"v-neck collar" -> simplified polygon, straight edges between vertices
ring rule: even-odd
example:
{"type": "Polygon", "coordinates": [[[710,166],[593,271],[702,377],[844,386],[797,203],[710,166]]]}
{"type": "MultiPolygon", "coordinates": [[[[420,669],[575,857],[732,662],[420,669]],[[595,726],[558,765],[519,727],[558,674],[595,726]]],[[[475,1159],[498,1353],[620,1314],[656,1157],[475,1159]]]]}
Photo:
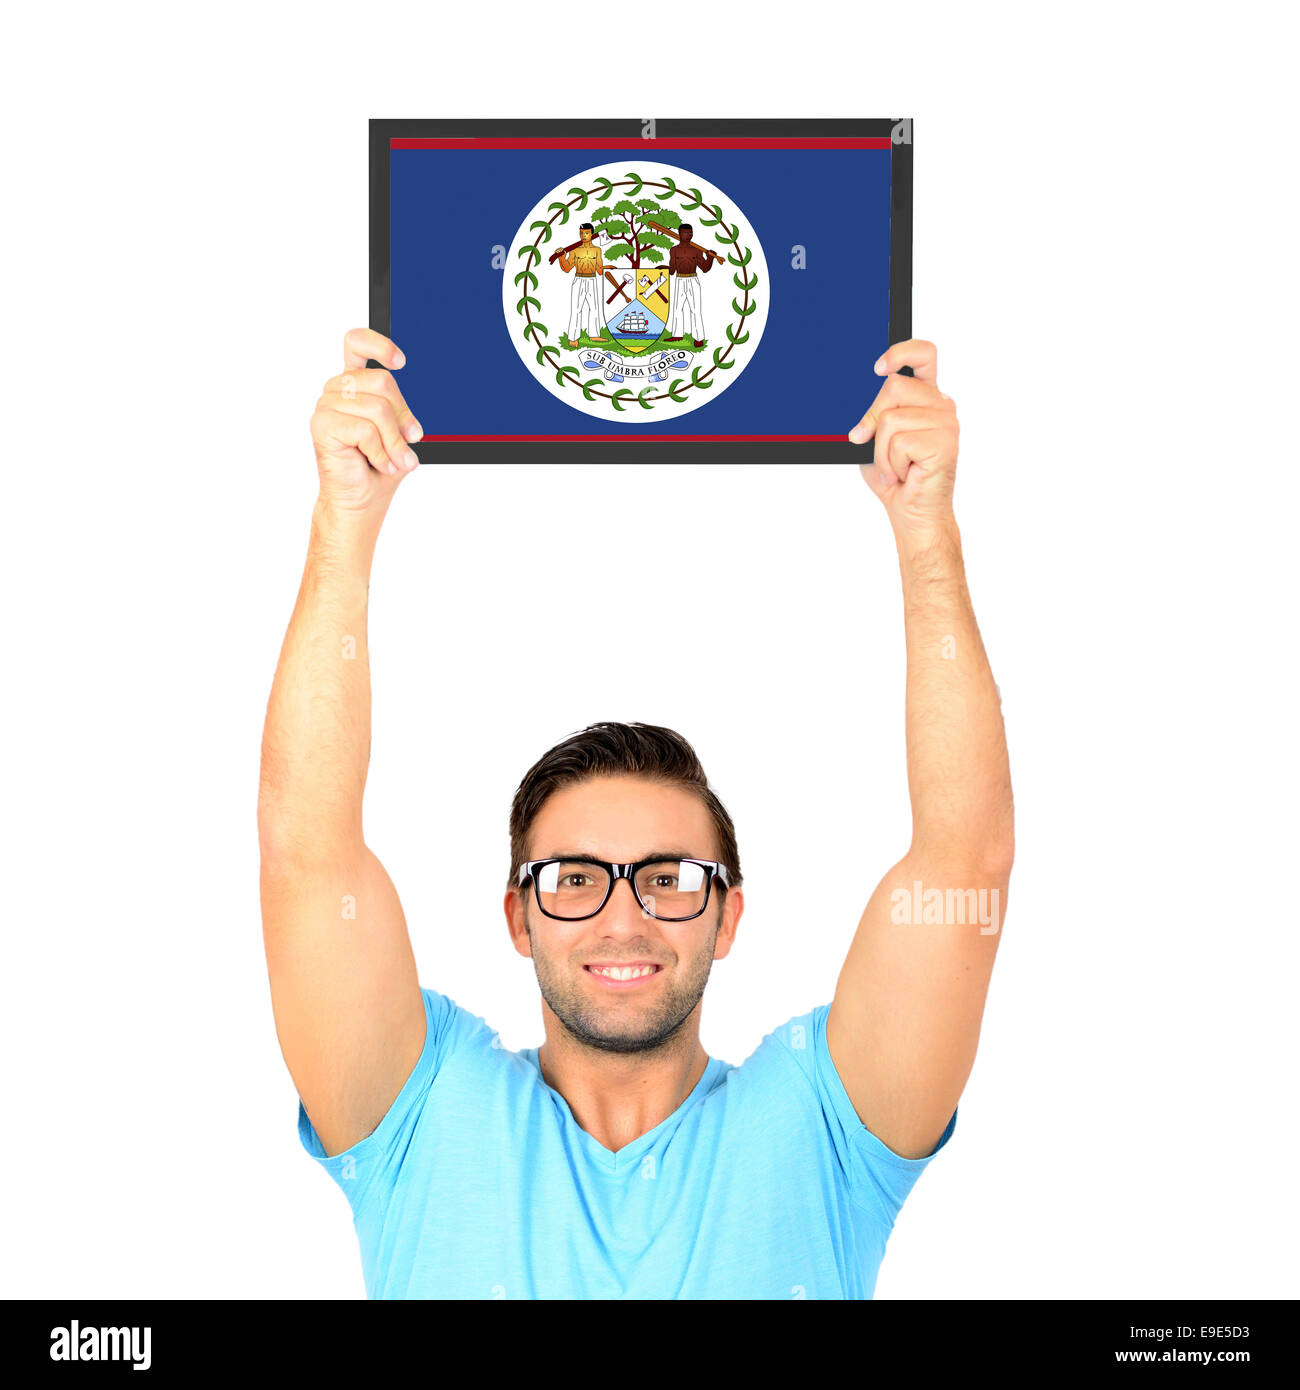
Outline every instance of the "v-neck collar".
{"type": "Polygon", "coordinates": [[[547,1092],[560,1112],[566,1127],[572,1130],[593,1162],[610,1171],[620,1171],[635,1163],[647,1149],[653,1145],[667,1127],[676,1123],[692,1105],[708,1091],[724,1063],[710,1056],[699,1080],[675,1110],[656,1126],[616,1151],[610,1150],[578,1124],[565,1098],[544,1080],[538,1060],[538,1047],[532,1047],[519,1053],[534,1069],[538,1082],[547,1092]]]}

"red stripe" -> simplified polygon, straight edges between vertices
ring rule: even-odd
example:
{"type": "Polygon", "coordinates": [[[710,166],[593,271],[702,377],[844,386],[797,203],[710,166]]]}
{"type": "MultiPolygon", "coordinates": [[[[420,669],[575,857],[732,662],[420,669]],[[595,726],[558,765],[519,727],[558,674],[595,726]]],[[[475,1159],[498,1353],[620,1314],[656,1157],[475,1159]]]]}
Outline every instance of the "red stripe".
{"type": "Polygon", "coordinates": [[[571,442],[575,443],[598,442],[840,442],[849,442],[846,433],[835,435],[689,435],[681,434],[648,436],[626,435],[506,435],[474,436],[452,435],[437,436],[425,435],[420,442],[571,442]]]}
{"type": "Polygon", "coordinates": [[[587,148],[630,148],[644,146],[658,149],[691,148],[759,149],[890,149],[891,137],[835,137],[831,136],[793,137],[765,137],[671,137],[642,140],[632,137],[480,137],[390,137],[390,149],[587,148]]]}

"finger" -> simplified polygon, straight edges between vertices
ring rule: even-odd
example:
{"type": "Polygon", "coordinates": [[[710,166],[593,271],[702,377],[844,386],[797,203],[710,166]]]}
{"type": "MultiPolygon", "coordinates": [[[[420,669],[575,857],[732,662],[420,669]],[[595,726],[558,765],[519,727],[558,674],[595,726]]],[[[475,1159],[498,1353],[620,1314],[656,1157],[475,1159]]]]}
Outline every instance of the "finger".
{"type": "Polygon", "coordinates": [[[400,369],[405,363],[405,356],[390,339],[371,329],[359,328],[348,331],[344,340],[344,370],[364,367],[368,359],[379,361],[394,369],[400,369]]]}
{"type": "Polygon", "coordinates": [[[371,395],[387,399],[393,408],[401,432],[405,440],[414,443],[423,437],[422,427],[407,404],[392,374],[384,369],[358,368],[341,374],[327,382],[324,389],[326,393],[337,393],[348,400],[363,395],[371,395]]]}
{"type": "Polygon", "coordinates": [[[875,438],[875,455],[878,460],[883,455],[891,470],[900,481],[905,477],[907,465],[904,459],[891,451],[891,441],[902,431],[914,432],[944,428],[952,417],[945,411],[913,407],[888,409],[881,413],[875,438]]]}
{"type": "Polygon", "coordinates": [[[338,393],[324,393],[319,404],[321,408],[364,418],[374,425],[379,434],[383,457],[377,460],[367,452],[368,460],[380,471],[399,473],[410,471],[419,461],[403,440],[392,404],[386,398],[370,395],[359,395],[350,398],[338,393]]]}
{"type": "Polygon", "coordinates": [[[856,444],[863,444],[874,437],[878,426],[878,421],[876,413],[877,405],[873,402],[861,419],[850,431],[848,436],[850,441],[856,444]]]}
{"type": "Polygon", "coordinates": [[[911,467],[916,464],[924,465],[938,460],[949,446],[947,427],[915,430],[891,430],[887,444],[887,451],[890,469],[900,482],[905,481],[911,467]]]}
{"type": "Polygon", "coordinates": [[[898,372],[904,367],[911,367],[917,380],[932,382],[937,381],[937,349],[934,344],[925,340],[910,339],[891,346],[876,363],[874,369],[879,376],[898,372]]]}
{"type": "Polygon", "coordinates": [[[897,483],[898,479],[890,463],[888,451],[881,448],[877,439],[873,453],[873,462],[875,475],[882,489],[897,483]]]}
{"type": "Polygon", "coordinates": [[[396,471],[388,458],[378,426],[365,416],[336,410],[321,404],[312,419],[313,439],[343,446],[352,450],[378,472],[389,476],[396,471]]]}
{"type": "Polygon", "coordinates": [[[322,403],[328,408],[359,415],[370,420],[378,429],[386,459],[374,465],[384,471],[399,474],[412,470],[418,463],[417,457],[407,446],[399,427],[396,412],[391,402],[384,397],[372,395],[357,395],[353,397],[328,393],[322,397],[322,403]]]}
{"type": "Polygon", "coordinates": [[[901,431],[896,411],[887,411],[883,414],[875,441],[875,459],[879,464],[883,459],[883,467],[896,481],[901,482],[905,479],[908,467],[906,459],[901,453],[896,456],[892,451],[892,442],[901,431]]]}
{"type": "Polygon", "coordinates": [[[871,406],[858,424],[848,434],[853,443],[863,443],[872,438],[878,426],[880,417],[885,410],[902,406],[939,406],[948,399],[939,392],[934,384],[910,377],[890,376],[880,388],[871,406]]]}

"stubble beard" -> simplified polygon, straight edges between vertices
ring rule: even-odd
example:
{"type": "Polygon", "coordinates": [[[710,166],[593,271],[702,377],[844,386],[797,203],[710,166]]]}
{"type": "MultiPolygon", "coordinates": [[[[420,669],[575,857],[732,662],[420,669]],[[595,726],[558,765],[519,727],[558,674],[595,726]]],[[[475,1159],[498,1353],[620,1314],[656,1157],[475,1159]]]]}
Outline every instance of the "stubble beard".
{"type": "Polygon", "coordinates": [[[583,966],[558,968],[539,952],[528,923],[524,926],[533,946],[532,957],[541,995],[566,1032],[579,1044],[601,1051],[624,1054],[648,1052],[669,1046],[700,1002],[710,974],[717,928],[713,939],[683,968],[680,963],[671,973],[673,977],[658,987],[659,998],[633,1015],[630,1010],[613,1017],[613,1012],[584,997],[583,990],[591,987],[572,978],[571,969],[581,970],[583,966]]]}

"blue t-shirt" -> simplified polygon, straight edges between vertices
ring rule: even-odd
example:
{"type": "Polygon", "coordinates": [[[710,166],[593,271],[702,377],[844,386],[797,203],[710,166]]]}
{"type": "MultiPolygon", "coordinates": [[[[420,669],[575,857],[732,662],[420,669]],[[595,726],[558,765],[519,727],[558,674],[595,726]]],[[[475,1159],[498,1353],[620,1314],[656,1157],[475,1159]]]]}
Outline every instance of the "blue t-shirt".
{"type": "MultiPolygon", "coordinates": [[[[369,1298],[596,1299],[870,1299],[890,1231],[906,1196],[933,1156],[910,1160],[894,1153],[860,1122],[832,1063],[825,1039],[826,1004],[771,1032],[739,1068],[712,1057],[692,1093],[668,1119],[614,1153],[577,1125],[563,1097],[542,1079],[535,1049],[506,1051],[489,1025],[445,996],[425,988],[427,1038],[415,1068],[377,1129],[341,1154],[328,1158],[300,1102],[298,1124],[301,1143],[342,1188],[352,1208],[369,1298]]],[[[956,1124],[955,1110],[934,1152],[944,1147],[956,1124]]]]}

